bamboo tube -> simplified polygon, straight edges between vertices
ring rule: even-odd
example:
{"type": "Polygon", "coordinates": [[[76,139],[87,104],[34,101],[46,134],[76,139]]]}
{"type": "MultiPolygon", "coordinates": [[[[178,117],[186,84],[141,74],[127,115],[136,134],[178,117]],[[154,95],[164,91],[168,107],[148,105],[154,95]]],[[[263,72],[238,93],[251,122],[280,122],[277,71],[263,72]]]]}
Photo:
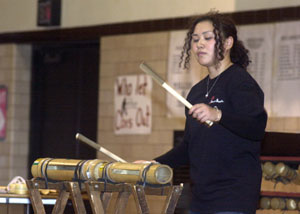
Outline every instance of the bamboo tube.
{"type": "Polygon", "coordinates": [[[172,170],[168,165],[154,164],[151,165],[147,164],[128,163],[114,162],[110,163],[106,161],[102,160],[87,160],[61,159],[39,158],[32,165],[31,170],[33,177],[45,178],[47,174],[47,179],[65,181],[73,180],[75,173],[78,173],[78,179],[85,180],[94,180],[105,179],[112,182],[122,182],[129,183],[144,182],[144,178],[146,178],[146,183],[155,184],[165,184],[170,182],[172,178],[173,174],[172,170]],[[82,164],[80,168],[79,167],[80,164],[82,164]]]}
{"type": "MultiPolygon", "coordinates": [[[[130,183],[141,182],[143,181],[143,174],[142,174],[145,169],[149,164],[145,164],[125,163],[116,162],[111,164],[107,167],[107,174],[109,179],[114,182],[121,182],[125,180],[130,183]]],[[[147,183],[156,184],[165,184],[170,182],[172,178],[173,174],[172,170],[169,166],[165,165],[158,164],[154,164],[149,167],[149,169],[146,175],[146,181],[147,183]]]]}
{"type": "Polygon", "coordinates": [[[296,210],[297,208],[297,201],[294,199],[287,199],[286,202],[286,208],[289,210],[296,210]]]}
{"type": "Polygon", "coordinates": [[[275,197],[277,198],[272,198],[271,201],[271,208],[274,210],[278,209],[281,210],[285,209],[286,206],[285,201],[283,198],[279,198],[275,197]]]}
{"type": "Polygon", "coordinates": [[[288,179],[292,182],[298,185],[300,185],[300,176],[298,171],[289,167],[289,166],[281,162],[275,166],[276,173],[280,176],[288,179]]]}
{"type": "Polygon", "coordinates": [[[270,209],[271,205],[271,199],[268,197],[262,197],[260,200],[260,208],[263,209],[270,209]]]}
{"type": "Polygon", "coordinates": [[[263,166],[263,171],[265,174],[267,179],[268,178],[274,178],[278,176],[276,173],[275,166],[272,162],[268,161],[264,163],[263,166]]]}
{"type": "Polygon", "coordinates": [[[95,160],[89,160],[84,163],[82,167],[81,174],[82,178],[85,180],[95,180],[99,179],[99,176],[97,175],[98,171],[98,169],[100,166],[104,166],[102,168],[107,164],[108,164],[108,162],[103,160],[93,159],[95,160]],[[96,176],[95,174],[96,171],[96,176]]]}
{"type": "Polygon", "coordinates": [[[48,162],[52,159],[50,158],[40,158],[36,160],[35,160],[33,164],[32,163],[31,172],[33,176],[33,177],[37,177],[42,178],[44,177],[45,167],[47,163],[48,162]]]}
{"type": "Polygon", "coordinates": [[[33,163],[31,170],[33,177],[37,177],[44,178],[47,173],[47,178],[54,180],[72,180],[74,177],[74,175],[76,168],[81,161],[82,163],[82,160],[69,159],[51,159],[48,158],[44,159],[39,159],[33,163]]]}

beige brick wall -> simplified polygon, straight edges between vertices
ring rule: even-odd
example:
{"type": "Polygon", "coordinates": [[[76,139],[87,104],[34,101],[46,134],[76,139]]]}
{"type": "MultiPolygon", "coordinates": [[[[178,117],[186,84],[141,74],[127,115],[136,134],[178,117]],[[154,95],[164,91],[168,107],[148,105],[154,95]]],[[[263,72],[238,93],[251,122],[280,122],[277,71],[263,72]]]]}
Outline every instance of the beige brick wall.
{"type": "Polygon", "coordinates": [[[27,169],[29,134],[30,89],[31,67],[31,47],[27,45],[21,45],[7,44],[5,45],[0,45],[0,85],[5,85],[8,90],[7,118],[6,123],[6,138],[0,142],[0,185],[6,185],[15,176],[21,176],[27,179],[27,169]]]}
{"type": "Polygon", "coordinates": [[[272,132],[278,132],[295,133],[300,133],[300,117],[282,117],[280,118],[270,117],[268,118],[267,129],[265,130],[272,132]]]}

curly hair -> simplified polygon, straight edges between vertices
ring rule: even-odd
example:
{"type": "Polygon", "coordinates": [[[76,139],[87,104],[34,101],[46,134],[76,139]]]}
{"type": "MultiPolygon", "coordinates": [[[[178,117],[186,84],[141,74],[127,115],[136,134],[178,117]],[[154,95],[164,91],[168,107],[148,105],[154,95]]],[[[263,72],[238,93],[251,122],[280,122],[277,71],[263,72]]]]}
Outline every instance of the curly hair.
{"type": "Polygon", "coordinates": [[[232,62],[238,64],[246,69],[250,62],[248,54],[249,51],[243,45],[242,41],[238,40],[236,27],[232,19],[227,16],[214,11],[212,11],[202,16],[195,18],[192,22],[186,36],[183,48],[181,54],[179,66],[181,67],[183,63],[185,69],[189,69],[190,64],[191,52],[191,47],[192,35],[194,31],[196,26],[199,22],[208,21],[212,23],[214,29],[213,31],[215,38],[216,43],[215,44],[214,50],[216,58],[215,59],[217,64],[224,59],[224,43],[225,39],[231,36],[234,40],[233,45],[230,52],[230,57],[232,62]]]}

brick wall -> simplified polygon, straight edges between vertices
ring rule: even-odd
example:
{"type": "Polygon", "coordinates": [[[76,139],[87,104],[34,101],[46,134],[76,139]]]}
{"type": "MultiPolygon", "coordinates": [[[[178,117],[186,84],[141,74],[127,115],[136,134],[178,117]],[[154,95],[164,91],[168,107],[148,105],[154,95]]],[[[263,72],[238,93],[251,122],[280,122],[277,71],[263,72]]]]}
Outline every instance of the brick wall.
{"type": "Polygon", "coordinates": [[[30,91],[31,63],[31,48],[27,45],[19,45],[8,44],[0,46],[0,85],[6,86],[8,90],[7,119],[6,122],[6,138],[0,142],[0,185],[7,185],[10,180],[15,176],[21,176],[27,179],[27,160],[28,156],[29,132],[30,91]]]}

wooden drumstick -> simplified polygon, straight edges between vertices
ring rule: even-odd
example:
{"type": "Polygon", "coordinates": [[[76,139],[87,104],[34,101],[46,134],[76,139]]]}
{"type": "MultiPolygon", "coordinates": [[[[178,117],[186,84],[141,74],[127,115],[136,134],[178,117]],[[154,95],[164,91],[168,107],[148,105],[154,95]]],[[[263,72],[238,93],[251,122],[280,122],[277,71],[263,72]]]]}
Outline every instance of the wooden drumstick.
{"type": "Polygon", "coordinates": [[[81,141],[92,147],[98,151],[99,151],[105,154],[116,161],[126,163],[128,162],[114,154],[108,150],[102,147],[98,144],[89,139],[83,135],[79,133],[76,134],[76,139],[81,141]]]}
{"type": "MultiPolygon", "coordinates": [[[[182,103],[189,109],[191,109],[193,105],[189,102],[176,91],[170,86],[156,73],[147,65],[143,62],[140,65],[140,67],[144,72],[152,77],[158,84],[164,88],[178,100],[182,103]]],[[[213,122],[209,120],[208,120],[204,123],[209,127],[211,127],[213,124],[213,122]]]]}

